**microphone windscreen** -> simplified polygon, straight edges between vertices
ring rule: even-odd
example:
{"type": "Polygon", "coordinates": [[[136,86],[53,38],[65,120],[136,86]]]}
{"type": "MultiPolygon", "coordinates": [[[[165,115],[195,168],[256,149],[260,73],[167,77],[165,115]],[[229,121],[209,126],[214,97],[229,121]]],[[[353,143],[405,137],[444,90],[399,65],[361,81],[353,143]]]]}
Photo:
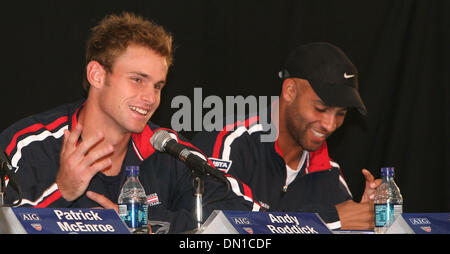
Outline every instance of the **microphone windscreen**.
{"type": "Polygon", "coordinates": [[[165,150],[165,144],[171,139],[173,139],[170,135],[168,131],[164,130],[157,130],[153,135],[150,140],[150,142],[155,149],[161,152],[164,152],[165,150]]]}

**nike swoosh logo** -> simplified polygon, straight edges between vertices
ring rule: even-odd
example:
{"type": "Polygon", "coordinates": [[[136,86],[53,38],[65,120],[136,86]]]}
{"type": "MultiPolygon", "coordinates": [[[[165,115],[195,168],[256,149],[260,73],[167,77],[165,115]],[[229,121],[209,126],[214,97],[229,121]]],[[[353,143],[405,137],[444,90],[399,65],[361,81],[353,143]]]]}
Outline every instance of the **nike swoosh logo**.
{"type": "Polygon", "coordinates": [[[345,71],[344,76],[344,78],[347,79],[354,77],[356,75],[347,74],[345,71]]]}

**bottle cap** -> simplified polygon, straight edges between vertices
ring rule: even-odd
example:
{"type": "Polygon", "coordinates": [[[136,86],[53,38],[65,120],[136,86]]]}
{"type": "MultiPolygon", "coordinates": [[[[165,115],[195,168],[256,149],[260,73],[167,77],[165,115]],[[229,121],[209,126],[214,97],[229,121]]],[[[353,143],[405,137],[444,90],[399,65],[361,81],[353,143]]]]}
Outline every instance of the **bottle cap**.
{"type": "Polygon", "coordinates": [[[127,166],[126,168],[126,172],[127,176],[138,176],[139,174],[139,166],[127,166]]]}
{"type": "Polygon", "coordinates": [[[384,177],[394,177],[394,167],[382,167],[381,170],[381,176],[384,177]]]}

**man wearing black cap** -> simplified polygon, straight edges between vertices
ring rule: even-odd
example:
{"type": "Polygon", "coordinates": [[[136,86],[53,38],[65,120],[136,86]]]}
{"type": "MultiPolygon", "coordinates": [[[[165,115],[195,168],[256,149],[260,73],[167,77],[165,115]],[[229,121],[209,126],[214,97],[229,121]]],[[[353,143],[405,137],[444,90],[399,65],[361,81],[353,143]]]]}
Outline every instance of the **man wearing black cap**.
{"type": "Polygon", "coordinates": [[[262,137],[271,131],[260,120],[261,115],[250,116],[244,121],[239,121],[217,132],[205,132],[198,134],[192,142],[207,153],[218,168],[240,180],[231,185],[236,194],[257,200],[262,207],[271,211],[317,212],[331,229],[373,229],[373,193],[379,182],[365,168],[362,172],[366,179],[366,188],[360,203],[354,201],[340,170],[339,165],[331,160],[328,153],[326,138],[342,125],[347,111],[352,108],[358,109],[362,114],[366,114],[367,110],[358,93],[358,76],[357,69],[340,49],[328,43],[312,43],[297,47],[289,56],[280,75],[283,80],[279,102],[271,105],[269,117],[272,124],[269,128],[276,128],[277,132],[276,139],[267,141],[262,137]]]}

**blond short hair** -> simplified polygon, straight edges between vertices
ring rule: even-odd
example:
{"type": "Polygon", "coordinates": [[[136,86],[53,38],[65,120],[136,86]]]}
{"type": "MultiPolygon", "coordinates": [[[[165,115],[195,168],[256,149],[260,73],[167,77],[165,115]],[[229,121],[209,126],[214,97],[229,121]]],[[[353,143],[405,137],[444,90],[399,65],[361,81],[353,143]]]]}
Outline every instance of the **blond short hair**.
{"type": "MultiPolygon", "coordinates": [[[[109,15],[99,22],[99,24],[92,28],[90,36],[87,41],[86,54],[86,65],[91,61],[95,60],[101,64],[107,71],[111,72],[115,59],[126,50],[130,44],[135,44],[147,47],[153,50],[158,54],[166,58],[166,61],[169,67],[173,62],[172,45],[173,39],[172,35],[161,26],[134,14],[128,12],[124,12],[119,15],[109,15]]],[[[89,90],[89,83],[85,75],[83,82],[83,89],[89,90]]]]}

